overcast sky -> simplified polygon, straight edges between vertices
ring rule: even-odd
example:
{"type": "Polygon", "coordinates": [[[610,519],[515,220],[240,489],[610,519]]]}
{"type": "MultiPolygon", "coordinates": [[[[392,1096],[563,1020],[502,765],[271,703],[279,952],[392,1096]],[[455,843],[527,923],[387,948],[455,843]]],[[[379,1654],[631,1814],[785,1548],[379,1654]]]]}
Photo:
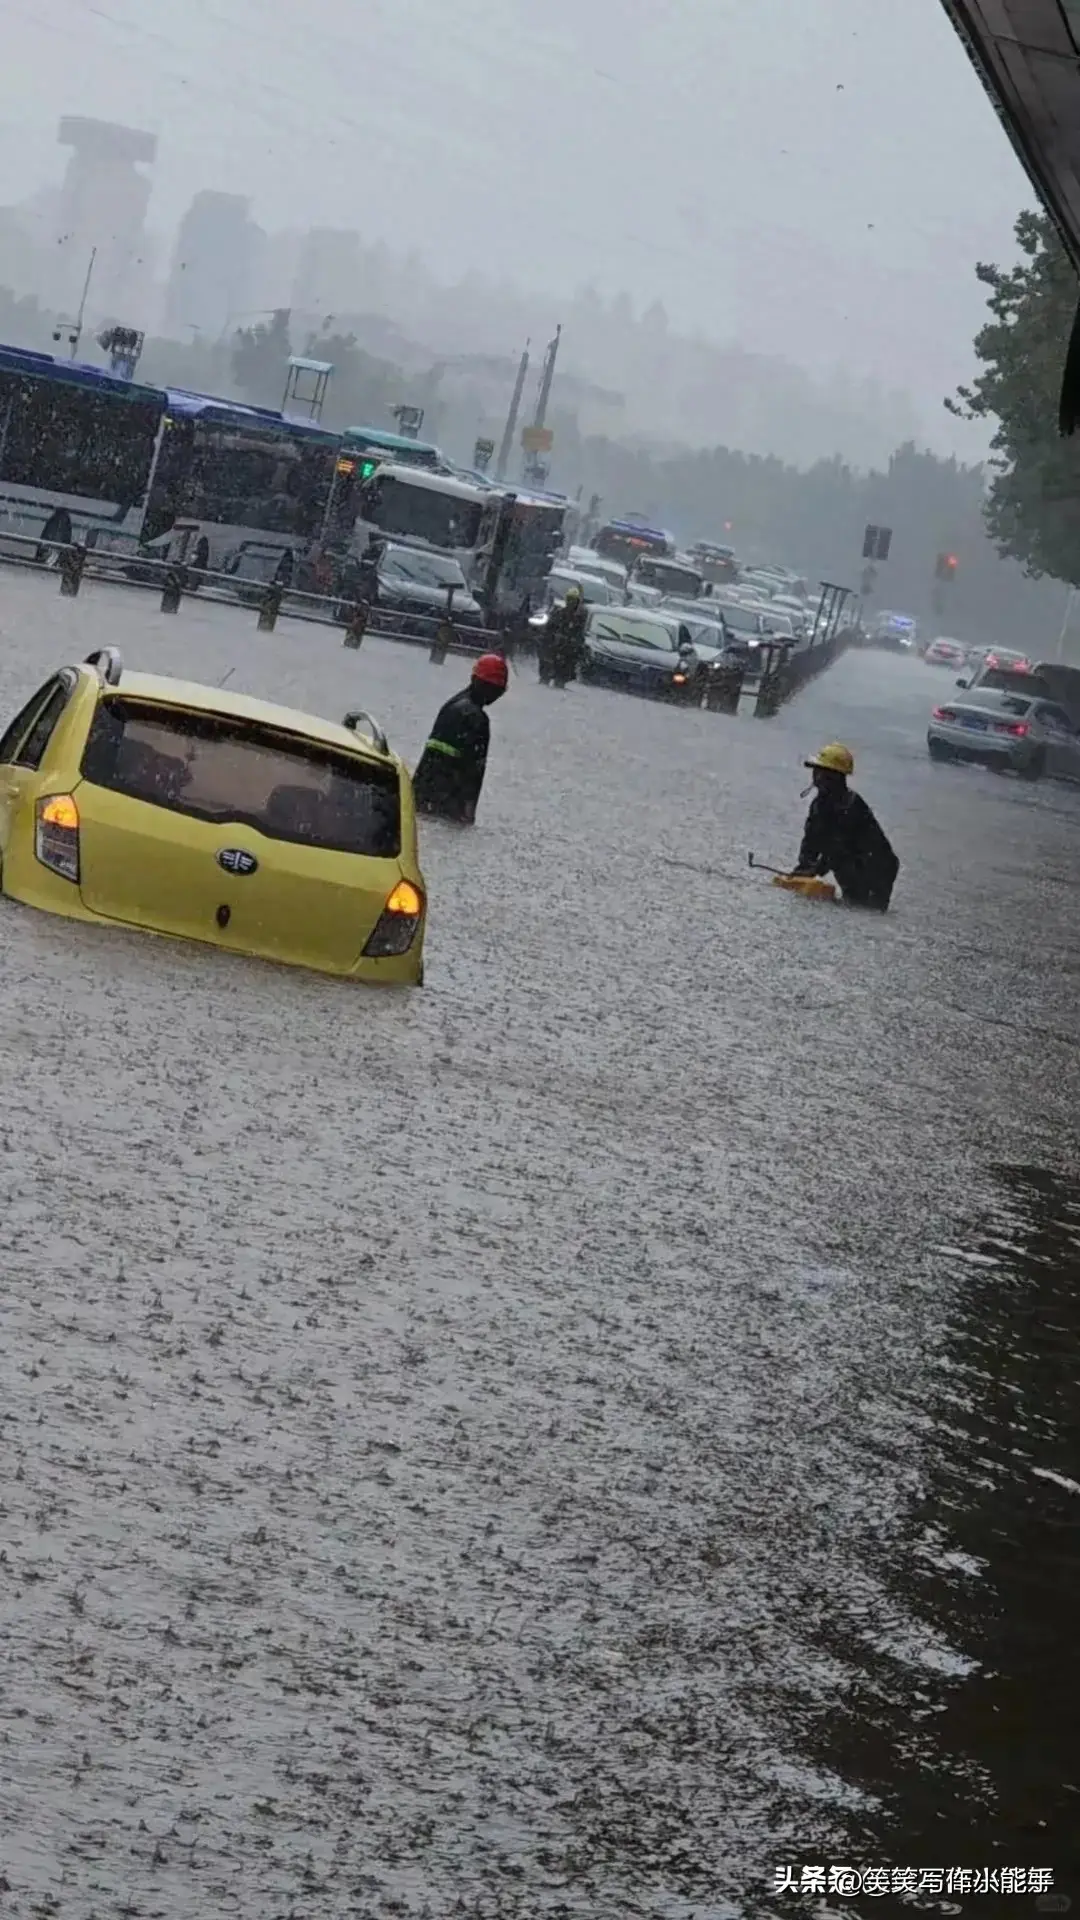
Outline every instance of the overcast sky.
{"type": "Polygon", "coordinates": [[[970,372],[970,340],[984,309],[972,262],[1009,254],[1011,222],[1031,191],[937,0],[543,0],[311,0],[289,7],[252,0],[4,0],[4,57],[0,71],[0,203],[16,201],[63,169],[54,126],[61,112],[90,114],[150,129],[160,136],[152,222],[169,229],[194,191],[207,185],[250,194],[265,226],[342,225],[421,251],[440,273],[487,264],[524,284],[568,292],[585,278],[644,303],[661,297],[675,324],[820,367],[837,362],[908,388],[937,429],[941,391],[970,372]]]}

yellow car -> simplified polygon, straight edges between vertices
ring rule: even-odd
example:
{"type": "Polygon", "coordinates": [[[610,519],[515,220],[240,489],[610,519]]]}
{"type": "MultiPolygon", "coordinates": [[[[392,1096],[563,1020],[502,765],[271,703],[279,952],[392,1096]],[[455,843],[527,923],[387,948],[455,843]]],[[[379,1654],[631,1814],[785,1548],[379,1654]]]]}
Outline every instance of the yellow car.
{"type": "Polygon", "coordinates": [[[409,775],[370,716],[356,711],[337,724],[240,694],[168,678],[125,672],[116,649],[105,649],[51,677],[0,737],[0,894],[40,909],[83,920],[124,924],[363,981],[418,985],[422,979],[426,905],[409,775]]]}

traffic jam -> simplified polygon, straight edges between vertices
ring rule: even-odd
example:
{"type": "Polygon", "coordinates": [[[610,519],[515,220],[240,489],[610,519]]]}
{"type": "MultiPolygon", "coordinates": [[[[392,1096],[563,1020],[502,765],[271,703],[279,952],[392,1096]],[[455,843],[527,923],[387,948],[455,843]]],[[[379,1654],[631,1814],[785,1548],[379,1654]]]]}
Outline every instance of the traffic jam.
{"type": "MultiPolygon", "coordinates": [[[[162,611],[197,593],[256,608],[267,631],[282,611],[344,625],[346,646],[359,647],[367,633],[470,657],[469,683],[439,708],[411,776],[375,718],[358,707],[335,719],[182,677],[146,675],[109,645],[57,668],[8,724],[0,745],[0,891],[57,915],[135,926],[366,981],[421,985],[428,898],[416,838],[418,814],[467,825],[475,820],[488,762],[490,711],[531,656],[541,685],[562,692],[572,683],[686,708],[734,714],[748,689],[765,715],[846,644],[885,646],[956,674],[956,694],[934,706],[926,744],[934,762],[975,763],[1024,778],[1080,779],[1080,745],[1067,697],[1031,661],[938,636],[925,645],[911,616],[884,611],[865,629],[840,589],[815,593],[797,567],[742,560],[731,545],[703,540],[685,545],[638,513],[588,525],[568,498],[535,488],[508,488],[412,436],[356,427],[341,436],[281,414],[194,394],[141,389],[98,370],[0,349],[12,444],[26,451],[5,489],[0,558],[61,573],[61,590],[77,596],[84,572],[162,591],[162,611]],[[59,422],[83,451],[51,471],[59,422]]],[[[837,742],[812,767],[842,800],[853,759],[837,742]]],[[[807,857],[810,878],[825,872],[815,847],[807,857]]],[[[878,552],[889,530],[866,529],[878,552]]]]}

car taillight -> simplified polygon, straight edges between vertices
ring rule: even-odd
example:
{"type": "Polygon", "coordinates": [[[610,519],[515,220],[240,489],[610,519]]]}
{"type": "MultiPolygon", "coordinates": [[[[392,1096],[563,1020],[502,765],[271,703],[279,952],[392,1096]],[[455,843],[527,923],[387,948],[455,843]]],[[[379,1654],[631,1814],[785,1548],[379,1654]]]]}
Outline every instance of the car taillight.
{"type": "Polygon", "coordinates": [[[407,952],[412,943],[423,916],[424,906],[423,895],[413,883],[403,879],[397,883],[389,895],[379,919],[363,950],[365,957],[389,957],[402,955],[407,952]]]}
{"type": "Polygon", "coordinates": [[[940,707],[934,707],[932,714],[933,719],[938,721],[949,722],[955,720],[956,716],[954,710],[940,707]]]}
{"type": "Polygon", "coordinates": [[[77,885],[80,877],[79,844],[79,814],[75,800],[71,795],[61,794],[38,799],[36,808],[35,831],[35,854],[40,863],[53,872],[77,885]]]}
{"type": "Polygon", "coordinates": [[[1027,723],[1020,722],[1008,723],[1001,722],[994,725],[995,731],[1014,737],[1026,737],[1029,731],[1027,723]]]}

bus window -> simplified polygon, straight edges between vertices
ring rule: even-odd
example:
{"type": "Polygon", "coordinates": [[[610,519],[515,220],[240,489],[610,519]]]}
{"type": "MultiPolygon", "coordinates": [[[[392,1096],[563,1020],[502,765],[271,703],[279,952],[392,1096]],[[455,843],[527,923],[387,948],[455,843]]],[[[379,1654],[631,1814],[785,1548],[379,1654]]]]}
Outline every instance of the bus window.
{"type": "Polygon", "coordinates": [[[161,410],[151,402],[108,395],[74,385],[0,373],[0,477],[8,482],[128,508],[141,502],[148,477],[161,410]]]}

